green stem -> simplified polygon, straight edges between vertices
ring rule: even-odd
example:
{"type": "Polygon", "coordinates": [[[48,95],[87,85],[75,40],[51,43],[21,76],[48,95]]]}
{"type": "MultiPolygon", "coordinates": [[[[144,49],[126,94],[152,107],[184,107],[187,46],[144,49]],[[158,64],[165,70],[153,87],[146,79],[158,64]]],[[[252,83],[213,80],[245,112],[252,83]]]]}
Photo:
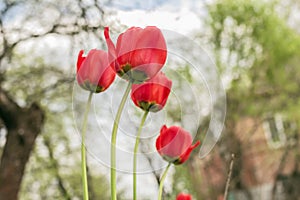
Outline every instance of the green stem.
{"type": "Polygon", "coordinates": [[[163,184],[167,174],[168,170],[171,165],[171,163],[169,163],[163,174],[161,178],[159,189],[158,200],[161,200],[162,198],[163,184]]]}
{"type": "Polygon", "coordinates": [[[136,177],[137,161],[137,152],[139,144],[140,135],[146,119],[149,112],[150,111],[145,111],[143,117],[142,117],[140,125],[137,133],[136,140],[134,148],[134,152],[133,167],[133,200],[136,200],[137,199],[136,190],[136,177]]]}
{"type": "Polygon", "coordinates": [[[82,180],[84,196],[84,200],[88,200],[89,199],[88,192],[87,172],[86,165],[86,153],[85,144],[85,140],[87,125],[88,114],[90,110],[91,103],[93,92],[90,92],[86,106],[86,109],[84,115],[82,129],[82,134],[81,151],[81,157],[82,161],[81,162],[82,176],[82,180]]]}
{"type": "Polygon", "coordinates": [[[121,101],[117,112],[116,117],[114,121],[111,139],[111,198],[112,200],[116,200],[117,199],[116,190],[116,148],[117,132],[119,123],[124,106],[130,91],[132,83],[130,82],[129,82],[126,89],[121,101]]]}

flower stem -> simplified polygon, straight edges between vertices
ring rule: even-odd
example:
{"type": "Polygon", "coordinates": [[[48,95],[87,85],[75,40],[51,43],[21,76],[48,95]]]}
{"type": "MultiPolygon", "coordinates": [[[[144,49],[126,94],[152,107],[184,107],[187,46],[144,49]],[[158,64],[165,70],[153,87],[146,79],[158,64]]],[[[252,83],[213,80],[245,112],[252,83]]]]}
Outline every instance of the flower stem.
{"type": "Polygon", "coordinates": [[[143,117],[142,117],[140,125],[137,133],[136,140],[134,148],[134,152],[133,167],[133,200],[135,200],[137,199],[136,190],[136,177],[137,161],[137,152],[139,144],[140,136],[142,129],[144,125],[146,119],[149,112],[150,111],[145,111],[143,117]]]}
{"type": "Polygon", "coordinates": [[[87,125],[88,114],[90,110],[91,103],[93,92],[90,92],[86,106],[86,109],[84,115],[82,129],[82,134],[81,151],[81,159],[82,179],[83,190],[84,200],[88,200],[89,199],[88,192],[88,187],[86,163],[86,153],[85,144],[85,140],[87,125]]]}
{"type": "Polygon", "coordinates": [[[161,200],[162,198],[163,184],[167,174],[168,170],[171,165],[171,162],[170,162],[164,172],[161,178],[159,189],[158,200],[161,200]]]}
{"type": "Polygon", "coordinates": [[[116,190],[116,148],[117,132],[119,123],[124,106],[130,91],[132,83],[130,82],[129,81],[126,89],[119,106],[113,126],[111,140],[111,198],[112,200],[116,200],[117,199],[116,190]]]}

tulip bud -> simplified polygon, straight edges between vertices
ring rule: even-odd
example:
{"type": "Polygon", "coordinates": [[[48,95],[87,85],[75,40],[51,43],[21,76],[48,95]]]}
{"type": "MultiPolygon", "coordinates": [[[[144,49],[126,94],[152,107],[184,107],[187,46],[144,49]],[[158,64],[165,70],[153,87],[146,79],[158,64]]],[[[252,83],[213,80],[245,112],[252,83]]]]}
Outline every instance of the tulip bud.
{"type": "Polygon", "coordinates": [[[156,148],[159,154],[167,161],[176,164],[181,164],[185,162],[189,157],[189,156],[193,149],[195,149],[200,143],[200,141],[197,141],[193,146],[192,143],[192,138],[190,134],[186,131],[180,127],[176,126],[172,126],[168,128],[167,128],[165,124],[161,129],[160,131],[160,135],[158,137],[156,141],[156,148]]]}
{"type": "Polygon", "coordinates": [[[192,200],[192,196],[189,194],[183,193],[181,193],[177,195],[176,200],[192,200]]]}
{"type": "Polygon", "coordinates": [[[105,91],[111,84],[115,78],[115,74],[114,70],[110,67],[108,60],[108,54],[101,50],[92,49],[85,58],[83,55],[84,51],[82,49],[79,53],[77,63],[77,79],[78,83],[83,89],[88,90],[92,92],[97,93],[105,91]]]}
{"type": "Polygon", "coordinates": [[[167,78],[162,72],[159,72],[158,74],[151,79],[141,84],[133,84],[132,87],[131,94],[131,98],[136,106],[137,106],[146,111],[156,112],[162,109],[165,105],[169,96],[172,84],[172,81],[167,78]]]}

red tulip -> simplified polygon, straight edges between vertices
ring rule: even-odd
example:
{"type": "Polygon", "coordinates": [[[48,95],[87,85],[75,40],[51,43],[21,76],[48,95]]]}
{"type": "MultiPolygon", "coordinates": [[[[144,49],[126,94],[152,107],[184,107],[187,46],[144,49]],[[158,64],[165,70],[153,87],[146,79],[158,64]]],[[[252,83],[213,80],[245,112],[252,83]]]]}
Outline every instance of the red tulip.
{"type": "Polygon", "coordinates": [[[105,28],[104,33],[108,47],[110,64],[112,63],[117,74],[124,79],[129,80],[135,83],[140,83],[146,80],[151,78],[162,68],[165,63],[167,55],[167,49],[165,40],[161,32],[157,27],[153,26],[149,26],[144,29],[136,27],[132,27],[123,33],[119,35],[117,42],[116,47],[110,38],[109,33],[109,28],[107,27],[105,28]]]}
{"type": "Polygon", "coordinates": [[[87,57],[83,56],[84,51],[82,49],[79,53],[77,63],[77,80],[79,85],[84,89],[97,93],[102,92],[108,88],[111,84],[113,81],[115,77],[115,73],[110,66],[108,60],[108,55],[105,51],[93,49],[88,53],[87,57]]]}
{"type": "Polygon", "coordinates": [[[192,200],[192,196],[189,194],[183,193],[181,193],[177,195],[176,200],[192,200]]]}
{"type": "Polygon", "coordinates": [[[193,149],[197,147],[200,143],[200,141],[197,141],[193,146],[192,143],[192,138],[190,134],[186,131],[180,127],[176,126],[172,126],[168,128],[167,128],[165,124],[160,130],[160,134],[156,141],[156,148],[161,156],[167,161],[176,164],[181,164],[185,162],[189,157],[190,154],[193,149]]]}
{"type": "Polygon", "coordinates": [[[133,84],[132,87],[131,94],[131,98],[136,106],[137,106],[146,111],[156,112],[162,109],[165,105],[171,90],[172,82],[172,81],[167,78],[162,72],[159,72],[158,74],[149,80],[141,84],[133,84]]]}

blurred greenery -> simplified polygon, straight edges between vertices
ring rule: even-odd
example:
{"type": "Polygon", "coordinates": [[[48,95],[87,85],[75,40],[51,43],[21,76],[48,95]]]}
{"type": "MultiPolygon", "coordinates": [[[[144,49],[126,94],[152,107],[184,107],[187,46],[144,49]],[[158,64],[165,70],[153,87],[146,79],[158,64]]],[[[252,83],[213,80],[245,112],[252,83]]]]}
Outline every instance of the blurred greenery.
{"type": "MultiPolygon", "coordinates": [[[[250,188],[244,188],[242,176],[243,170],[246,165],[243,160],[243,155],[249,153],[243,145],[248,143],[246,135],[244,141],[235,137],[238,124],[246,117],[260,122],[252,127],[243,128],[244,133],[237,133],[242,135],[252,131],[247,128],[255,130],[266,120],[278,115],[283,117],[284,123],[290,125],[283,128],[287,138],[286,144],[273,152],[282,153],[281,159],[273,162],[279,166],[274,178],[275,182],[279,180],[278,174],[281,174],[287,155],[293,155],[291,163],[295,162],[294,173],[287,175],[291,181],[299,175],[299,145],[300,119],[299,109],[300,89],[300,67],[300,36],[295,27],[290,26],[286,17],[290,13],[283,13],[291,10],[296,3],[295,1],[290,1],[285,4],[291,7],[287,10],[280,1],[262,1],[252,0],[248,1],[238,0],[218,0],[208,5],[209,18],[207,20],[208,29],[212,32],[207,36],[209,43],[213,46],[214,58],[222,76],[231,80],[227,85],[227,111],[224,134],[218,149],[214,151],[213,156],[220,155],[225,165],[229,164],[230,153],[236,153],[236,158],[231,190],[243,189],[250,192],[250,188]]],[[[198,193],[197,199],[217,199],[224,191],[225,181],[221,189],[214,193],[207,193],[205,197],[198,193]]],[[[296,187],[290,187],[285,194],[285,199],[294,199],[298,194],[296,187]]],[[[276,183],[270,194],[273,199],[276,188],[276,183]]],[[[264,148],[265,143],[259,143],[256,148],[264,148]]],[[[248,193],[247,199],[256,198],[248,193]]],[[[257,177],[261,180],[265,177],[257,177]]],[[[268,156],[268,160],[273,159],[268,156]]]]}
{"type": "Polygon", "coordinates": [[[210,7],[210,26],[213,32],[211,40],[215,46],[215,52],[219,55],[226,52],[228,55],[227,60],[218,60],[219,67],[224,70],[230,69],[233,74],[233,79],[228,91],[228,102],[236,102],[228,104],[229,116],[239,118],[241,114],[253,116],[261,116],[269,112],[274,113],[281,113],[294,120],[299,124],[299,117],[298,113],[299,105],[299,78],[300,73],[299,69],[300,37],[298,33],[288,25],[286,21],[279,16],[275,8],[278,5],[274,2],[252,1],[226,0],[224,1],[218,1],[210,7]]]}

